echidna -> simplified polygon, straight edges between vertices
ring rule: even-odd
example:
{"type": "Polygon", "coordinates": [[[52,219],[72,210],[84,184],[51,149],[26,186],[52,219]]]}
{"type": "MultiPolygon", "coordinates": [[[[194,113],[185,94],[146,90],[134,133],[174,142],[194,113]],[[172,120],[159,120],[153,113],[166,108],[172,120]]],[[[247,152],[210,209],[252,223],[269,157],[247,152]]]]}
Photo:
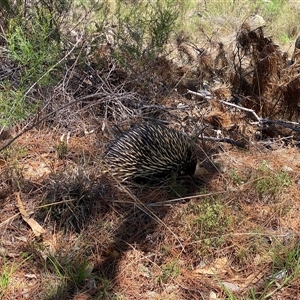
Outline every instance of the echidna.
{"type": "Polygon", "coordinates": [[[141,179],[149,179],[167,177],[174,173],[178,175],[183,174],[194,175],[197,162],[192,143],[188,137],[182,133],[168,128],[161,124],[155,123],[146,123],[139,126],[135,126],[116,139],[108,148],[104,154],[104,160],[109,171],[114,175],[124,180],[128,178],[136,180],[141,179]]]}

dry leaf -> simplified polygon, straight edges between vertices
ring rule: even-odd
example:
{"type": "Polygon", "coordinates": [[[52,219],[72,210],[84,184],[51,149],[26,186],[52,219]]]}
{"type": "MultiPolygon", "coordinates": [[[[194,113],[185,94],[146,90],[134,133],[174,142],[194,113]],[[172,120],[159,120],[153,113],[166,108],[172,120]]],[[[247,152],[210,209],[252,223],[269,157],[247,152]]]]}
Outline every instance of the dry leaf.
{"type": "Polygon", "coordinates": [[[42,226],[39,225],[33,218],[29,218],[29,216],[20,197],[19,193],[16,193],[17,201],[19,210],[21,214],[23,219],[31,228],[35,235],[35,236],[39,237],[41,234],[45,232],[45,231],[42,226]]]}
{"type": "Polygon", "coordinates": [[[226,267],[228,263],[228,261],[226,257],[222,257],[224,258],[217,258],[211,265],[200,268],[195,269],[194,272],[198,274],[211,275],[226,273],[226,267]]]}
{"type": "Polygon", "coordinates": [[[24,220],[24,218],[29,218],[29,216],[26,211],[21,199],[19,193],[16,193],[16,194],[18,205],[19,210],[24,220]]]}
{"type": "Polygon", "coordinates": [[[6,162],[5,164],[5,160],[1,159],[0,160],[0,166],[5,166],[6,162]]]}

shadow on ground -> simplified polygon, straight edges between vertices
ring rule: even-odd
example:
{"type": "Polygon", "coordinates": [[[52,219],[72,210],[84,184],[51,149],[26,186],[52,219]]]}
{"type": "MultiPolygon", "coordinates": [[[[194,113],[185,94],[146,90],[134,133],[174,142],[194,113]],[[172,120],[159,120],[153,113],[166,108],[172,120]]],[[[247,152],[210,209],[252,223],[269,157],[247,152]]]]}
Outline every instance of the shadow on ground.
{"type": "MultiPolygon", "coordinates": [[[[98,205],[89,209],[90,217],[85,219],[85,224],[81,224],[81,228],[87,228],[92,220],[103,220],[113,211],[118,217],[119,225],[114,229],[112,238],[108,241],[103,241],[103,251],[100,253],[101,257],[93,267],[90,277],[94,278],[94,286],[87,287],[84,277],[80,284],[76,284],[70,280],[58,288],[55,294],[44,299],[50,300],[63,299],[72,299],[81,291],[86,291],[90,298],[88,299],[109,299],[118,293],[118,276],[120,273],[120,263],[127,251],[133,248],[137,249],[145,253],[153,251],[153,240],[151,240],[151,236],[157,233],[159,223],[151,214],[156,216],[162,221],[172,210],[172,206],[150,206],[146,206],[152,213],[143,211],[136,205],[131,202],[130,204],[117,204],[113,202],[109,203],[106,199],[111,198],[111,194],[108,198],[99,194],[101,199],[98,198],[98,205]]],[[[199,180],[193,180],[189,178],[180,181],[180,185],[177,180],[169,187],[167,192],[169,197],[173,199],[182,196],[190,196],[195,195],[207,184],[199,180]],[[179,192],[174,188],[179,186],[179,192]]],[[[147,204],[154,201],[149,201],[152,193],[159,189],[166,191],[166,186],[162,187],[147,187],[130,189],[141,201],[145,200],[147,204]],[[146,195],[144,200],[142,195],[146,195]]],[[[75,270],[78,269],[78,260],[74,259],[71,266],[67,267],[75,270]]],[[[64,261],[58,261],[58,265],[64,265],[64,261]]],[[[92,202],[90,198],[84,201],[92,202]]],[[[160,200],[166,198],[159,198],[156,202],[160,200]]]]}

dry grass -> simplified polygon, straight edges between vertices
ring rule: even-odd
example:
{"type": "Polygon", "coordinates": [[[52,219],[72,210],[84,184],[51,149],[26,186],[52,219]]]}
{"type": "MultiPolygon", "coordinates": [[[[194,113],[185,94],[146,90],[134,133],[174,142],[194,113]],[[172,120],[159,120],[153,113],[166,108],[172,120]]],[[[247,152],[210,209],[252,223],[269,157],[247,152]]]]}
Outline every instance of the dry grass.
{"type": "MultiPolygon", "coordinates": [[[[51,151],[55,142],[55,136],[40,131],[33,144],[42,146],[31,148],[28,140],[32,133],[26,135],[13,146],[28,147],[26,155],[19,159],[18,166],[10,165],[8,158],[0,176],[5,179],[5,172],[16,168],[23,169],[6,183],[10,189],[2,200],[1,235],[2,262],[14,270],[9,277],[10,283],[4,291],[3,299],[12,299],[13,295],[35,299],[80,299],[85,296],[89,299],[177,299],[206,298],[215,294],[221,300],[227,295],[220,283],[227,284],[240,298],[249,295],[249,289],[253,288],[257,296],[265,290],[268,276],[276,275],[274,253],[282,255],[292,247],[297,239],[299,224],[298,212],[300,208],[298,185],[299,153],[296,148],[279,146],[277,150],[269,150],[257,144],[246,151],[223,145],[221,152],[214,155],[211,159],[219,169],[217,173],[209,170],[205,181],[194,190],[177,182],[175,186],[181,198],[171,196],[172,201],[168,200],[173,189],[165,186],[157,187],[124,187],[136,196],[132,197],[117,184],[100,175],[94,161],[85,158],[100,155],[98,147],[93,147],[96,137],[92,135],[79,138],[70,138],[66,158],[59,160],[55,151],[51,151]],[[269,185],[262,195],[255,188],[255,183],[265,177],[277,175],[283,167],[289,167],[290,184],[272,192],[269,185]],[[21,191],[21,198],[27,209],[46,231],[41,238],[35,237],[31,229],[21,218],[15,196],[15,191],[21,191]],[[138,199],[145,205],[142,209],[138,199]]],[[[297,276],[284,288],[277,291],[274,296],[297,293],[297,276]]],[[[275,284],[267,289],[268,293],[277,288],[275,284]]],[[[277,285],[285,279],[277,279],[277,285]]]]}
{"type": "MultiPolygon", "coordinates": [[[[296,64],[289,65],[282,51],[260,28],[252,32],[245,23],[238,30],[235,42],[229,47],[209,41],[202,50],[183,39],[178,39],[173,60],[168,56],[147,61],[137,73],[117,65],[107,48],[102,48],[88,60],[106,62],[100,70],[91,64],[74,63],[56,86],[40,92],[44,100],[39,119],[51,115],[32,129],[23,133],[13,144],[1,151],[0,160],[0,262],[0,299],[223,299],[298,299],[300,279],[299,256],[300,201],[299,188],[300,155],[298,147],[299,133],[297,124],[288,122],[297,121],[299,114],[298,100],[299,88],[297,53],[293,54],[296,64]],[[102,173],[102,154],[109,140],[132,124],[158,119],[195,137],[198,162],[195,181],[187,177],[164,180],[155,185],[122,184],[117,179],[102,173]],[[259,123],[243,111],[227,107],[220,100],[236,101],[242,106],[253,110],[262,118],[272,118],[285,123],[259,123]],[[24,215],[17,200],[19,196],[28,215],[42,226],[44,233],[40,234],[24,215]],[[225,137],[242,143],[240,148],[223,142],[207,141],[207,137],[225,137]],[[191,94],[203,90],[207,86],[208,94],[191,94]]],[[[36,119],[29,119],[26,124],[22,124],[0,136],[3,144],[36,119]]]]}

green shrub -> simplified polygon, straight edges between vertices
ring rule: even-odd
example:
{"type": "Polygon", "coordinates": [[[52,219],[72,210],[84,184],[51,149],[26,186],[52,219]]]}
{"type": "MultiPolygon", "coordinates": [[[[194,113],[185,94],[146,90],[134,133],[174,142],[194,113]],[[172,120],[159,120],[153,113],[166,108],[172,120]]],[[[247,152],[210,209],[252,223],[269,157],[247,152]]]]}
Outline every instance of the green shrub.
{"type": "Polygon", "coordinates": [[[25,92],[24,88],[13,87],[10,83],[6,81],[7,82],[0,83],[0,126],[5,126],[9,127],[10,125],[14,124],[23,119],[30,114],[35,111],[38,104],[30,104],[26,102],[24,96],[25,92]]]}
{"type": "Polygon", "coordinates": [[[225,232],[227,234],[230,226],[231,220],[227,210],[226,206],[218,201],[217,199],[212,198],[210,199],[203,199],[200,204],[192,203],[188,206],[187,214],[191,224],[191,235],[193,240],[197,241],[201,241],[199,251],[204,251],[208,247],[218,247],[223,244],[225,240],[224,236],[225,232]]]}
{"type": "Polygon", "coordinates": [[[54,73],[54,69],[62,54],[62,47],[59,24],[59,20],[69,7],[68,0],[55,0],[53,1],[34,1],[29,5],[17,5],[21,2],[6,1],[0,4],[3,9],[3,14],[5,17],[5,37],[6,45],[4,53],[7,57],[16,67],[13,76],[7,77],[0,85],[0,126],[10,126],[23,119],[35,112],[39,105],[39,101],[35,96],[33,101],[31,96],[34,86],[38,88],[55,84],[60,78],[58,72],[54,73]]]}
{"type": "Polygon", "coordinates": [[[163,52],[165,46],[169,40],[171,34],[175,27],[178,14],[178,8],[177,1],[173,0],[138,1],[137,3],[129,3],[126,1],[118,0],[116,8],[117,27],[116,32],[116,41],[118,48],[115,54],[119,61],[126,63],[130,63],[133,59],[137,62],[144,58],[154,58],[163,52]]]}
{"type": "Polygon", "coordinates": [[[275,18],[281,13],[284,5],[285,5],[286,1],[284,0],[273,0],[271,1],[258,1],[259,5],[264,13],[265,13],[265,15],[270,17],[275,18]]]}
{"type": "Polygon", "coordinates": [[[172,261],[172,262],[164,264],[162,267],[162,273],[160,277],[160,280],[163,282],[161,283],[166,283],[170,281],[171,279],[175,278],[180,275],[180,269],[177,262],[176,261],[172,261]]]}
{"type": "Polygon", "coordinates": [[[259,167],[258,169],[259,171],[259,175],[256,180],[255,185],[255,189],[258,193],[261,196],[269,194],[269,195],[273,195],[273,196],[277,194],[284,188],[289,186],[292,182],[292,180],[288,173],[284,171],[280,170],[279,172],[275,173],[269,168],[266,161],[263,161],[259,167]]]}
{"type": "Polygon", "coordinates": [[[38,14],[35,14],[29,24],[26,20],[20,22],[19,18],[11,19],[7,35],[8,49],[10,58],[22,69],[21,81],[20,83],[21,87],[30,85],[39,80],[39,85],[48,85],[52,83],[51,73],[49,71],[57,61],[61,53],[61,49],[58,36],[54,38],[54,34],[52,24],[52,18],[50,14],[45,14],[42,19],[38,14]]]}

